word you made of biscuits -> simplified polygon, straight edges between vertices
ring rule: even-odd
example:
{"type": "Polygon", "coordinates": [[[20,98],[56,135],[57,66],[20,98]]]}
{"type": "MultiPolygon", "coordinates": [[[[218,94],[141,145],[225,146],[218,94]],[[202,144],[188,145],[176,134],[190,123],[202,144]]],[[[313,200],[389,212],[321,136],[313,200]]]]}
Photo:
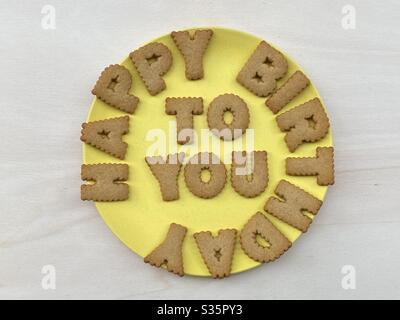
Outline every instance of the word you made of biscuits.
{"type": "MultiPolygon", "coordinates": [[[[325,137],[329,130],[329,119],[319,99],[315,98],[278,115],[280,111],[309,85],[310,81],[301,71],[296,71],[277,89],[277,81],[287,75],[288,65],[285,56],[266,42],[262,40],[237,74],[236,81],[245,88],[258,97],[268,97],[265,104],[275,116],[277,125],[282,132],[286,133],[284,139],[289,151],[294,153],[301,144],[317,142],[325,137]]],[[[186,159],[185,153],[169,154],[165,156],[145,155],[144,160],[160,189],[160,198],[164,201],[175,201],[179,199],[178,177],[183,170],[186,187],[193,195],[205,199],[214,198],[222,191],[227,181],[228,172],[226,166],[215,152],[200,152],[186,159]],[[205,170],[209,174],[207,179],[202,176],[205,170]]],[[[274,191],[277,196],[271,196],[265,204],[264,210],[275,217],[303,232],[307,231],[312,220],[305,212],[316,215],[322,205],[321,201],[306,191],[285,180],[281,180],[274,191]]],[[[82,179],[91,182],[81,186],[81,200],[106,201],[122,201],[129,198],[129,185],[123,182],[128,180],[129,164],[83,164],[81,170],[82,179]]],[[[240,232],[240,247],[252,259],[259,262],[267,262],[275,260],[291,247],[291,243],[268,219],[262,212],[253,215],[240,232]],[[257,237],[263,238],[268,244],[262,246],[257,237]]],[[[209,105],[206,116],[209,130],[221,141],[232,141],[244,135],[251,124],[248,105],[240,96],[229,93],[224,93],[214,98],[209,105]],[[227,122],[224,117],[227,112],[232,114],[232,120],[227,122]]],[[[233,151],[231,155],[230,182],[237,195],[247,198],[253,198],[262,194],[268,186],[268,156],[266,151],[233,151]]],[[[150,95],[154,96],[167,89],[163,76],[169,71],[173,63],[172,53],[166,45],[158,42],[152,42],[130,53],[129,57],[150,95]]],[[[132,76],[124,66],[113,64],[104,69],[92,90],[93,94],[108,105],[128,114],[133,114],[140,104],[140,98],[131,93],[132,76]]],[[[129,132],[129,115],[84,123],[81,132],[81,141],[123,161],[129,146],[122,137],[129,132]]],[[[229,275],[238,231],[234,229],[221,229],[214,237],[210,231],[203,231],[192,234],[211,276],[221,278],[229,275]]],[[[184,61],[186,80],[193,81],[204,78],[203,56],[213,35],[213,30],[204,30],[171,32],[171,36],[184,61]]],[[[292,157],[286,159],[286,174],[292,176],[315,176],[317,185],[326,186],[334,184],[333,147],[316,147],[314,156],[308,158],[292,157]]],[[[203,114],[204,107],[202,97],[168,97],[165,101],[165,114],[175,116],[177,130],[176,143],[182,145],[191,144],[194,139],[194,117],[203,114]]],[[[187,232],[186,226],[172,223],[163,242],[143,259],[146,262],[159,267],[164,266],[170,271],[179,275],[185,274],[181,248],[187,232]]]]}

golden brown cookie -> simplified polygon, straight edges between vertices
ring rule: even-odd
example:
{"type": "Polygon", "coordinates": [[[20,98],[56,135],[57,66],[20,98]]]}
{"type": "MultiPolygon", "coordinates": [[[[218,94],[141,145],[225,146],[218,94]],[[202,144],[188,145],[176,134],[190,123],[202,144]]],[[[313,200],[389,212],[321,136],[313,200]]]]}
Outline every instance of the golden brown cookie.
{"type": "Polygon", "coordinates": [[[241,152],[232,152],[231,179],[232,186],[237,193],[247,198],[252,198],[261,194],[266,188],[268,184],[268,174],[267,151],[254,151],[248,156],[245,151],[241,152]],[[247,171],[249,164],[250,161],[250,172],[247,171]]]}
{"type": "Polygon", "coordinates": [[[213,198],[221,192],[226,182],[226,170],[225,166],[216,155],[212,153],[202,152],[192,157],[186,165],[184,170],[185,182],[190,192],[199,197],[204,199],[213,198]],[[203,170],[208,170],[210,173],[210,180],[206,182],[202,180],[201,174],[203,170]]]}
{"type": "Polygon", "coordinates": [[[81,168],[81,179],[87,181],[94,181],[94,184],[85,184],[81,186],[81,200],[106,201],[119,201],[128,199],[129,193],[129,186],[125,183],[120,182],[128,180],[128,174],[129,168],[127,164],[99,164],[87,165],[83,164],[81,168]]]}
{"type": "Polygon", "coordinates": [[[240,240],[243,251],[252,259],[261,263],[273,261],[278,258],[291,247],[291,242],[260,212],[258,212],[252,216],[241,231],[240,240]],[[257,237],[261,237],[267,244],[265,245],[260,243],[257,237]]]}
{"type": "Polygon", "coordinates": [[[184,156],[184,153],[167,155],[167,162],[161,156],[146,157],[145,160],[149,167],[152,173],[156,178],[158,180],[163,200],[166,201],[170,201],[179,199],[179,195],[178,178],[184,156]]]}
{"type": "Polygon", "coordinates": [[[316,157],[290,158],[286,158],[286,174],[293,176],[317,176],[317,184],[322,186],[333,185],[334,183],[334,166],[333,155],[334,151],[333,147],[316,147],[316,157]]]}
{"type": "Polygon", "coordinates": [[[215,98],[210,104],[207,114],[207,119],[208,125],[213,134],[223,140],[228,141],[236,139],[244,134],[249,125],[250,118],[248,106],[239,96],[232,94],[224,94],[215,98]],[[224,121],[224,116],[225,112],[231,112],[233,116],[232,122],[228,124],[224,121]]]}
{"type": "Polygon", "coordinates": [[[300,71],[296,71],[278,90],[274,92],[271,96],[266,102],[266,106],[275,114],[277,113],[292,100],[298,95],[308,86],[310,82],[308,78],[300,71]]]}
{"type": "Polygon", "coordinates": [[[185,75],[188,80],[195,80],[203,78],[204,74],[203,69],[203,57],[206,50],[209,42],[213,34],[213,31],[209,29],[205,30],[196,30],[192,37],[188,31],[171,32],[171,36],[182,55],[184,59],[185,63],[185,75]]]}
{"type": "Polygon", "coordinates": [[[81,140],[91,145],[96,148],[116,157],[124,160],[128,145],[122,139],[122,135],[128,133],[129,127],[129,116],[123,116],[123,117],[108,119],[85,123],[82,124],[81,136],[81,140]]]}
{"type": "Polygon", "coordinates": [[[258,96],[265,97],[274,91],[276,87],[276,81],[281,78],[286,74],[288,67],[286,59],[279,51],[275,49],[266,42],[262,40],[254,52],[239,73],[237,77],[237,81],[246,88],[258,96]]]}
{"type": "Polygon", "coordinates": [[[285,137],[285,141],[290,151],[293,152],[303,143],[308,142],[315,142],[320,140],[325,137],[329,129],[329,120],[318,98],[315,98],[280,115],[276,119],[280,130],[284,132],[288,132],[285,137]]]}
{"type": "Polygon", "coordinates": [[[144,263],[149,263],[154,266],[159,267],[165,265],[168,271],[176,274],[182,276],[184,275],[184,271],[182,255],[182,245],[188,228],[178,224],[172,223],[169,228],[168,234],[163,242],[155,249],[148,255],[144,259],[144,263]]]}
{"type": "Polygon", "coordinates": [[[281,220],[302,231],[302,232],[306,232],[312,220],[304,214],[306,211],[314,215],[317,214],[323,202],[316,198],[302,189],[284,180],[281,180],[275,190],[275,194],[284,200],[283,201],[274,197],[270,197],[264,206],[264,210],[281,220]]]}
{"type": "Polygon", "coordinates": [[[214,278],[222,278],[230,275],[232,261],[237,230],[233,229],[226,229],[224,230],[219,230],[218,235],[214,237],[209,231],[196,233],[193,235],[203,259],[209,271],[214,278]]]}
{"type": "Polygon", "coordinates": [[[192,143],[193,139],[193,115],[199,115],[203,113],[203,98],[183,97],[181,98],[167,98],[166,101],[165,110],[168,115],[176,115],[177,133],[177,142],[180,144],[192,143]]]}
{"type": "Polygon", "coordinates": [[[133,114],[138,104],[139,100],[136,96],[129,94],[132,83],[132,77],[128,70],[124,67],[116,64],[117,65],[111,65],[102,72],[91,93],[104,102],[122,111],[133,114]]]}
{"type": "Polygon", "coordinates": [[[154,42],[146,45],[130,53],[129,57],[130,57],[144,83],[148,91],[151,95],[155,95],[164,90],[166,87],[165,81],[163,80],[162,76],[168,72],[172,64],[172,55],[168,47],[161,43],[154,42]]]}

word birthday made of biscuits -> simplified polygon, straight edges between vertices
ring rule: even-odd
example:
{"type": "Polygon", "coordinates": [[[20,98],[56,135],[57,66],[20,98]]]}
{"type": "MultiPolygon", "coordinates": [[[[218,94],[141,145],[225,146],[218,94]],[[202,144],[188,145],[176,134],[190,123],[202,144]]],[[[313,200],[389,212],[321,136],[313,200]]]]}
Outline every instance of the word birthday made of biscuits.
{"type": "MultiPolygon", "coordinates": [[[[328,117],[320,100],[316,97],[287,111],[279,113],[311,83],[302,71],[295,71],[279,88],[277,82],[288,73],[288,62],[284,55],[265,41],[261,41],[237,74],[236,81],[254,95],[266,98],[265,105],[275,116],[277,126],[285,134],[284,141],[289,151],[294,153],[301,144],[318,142],[327,135],[330,126],[328,117]]],[[[194,196],[204,199],[215,198],[223,189],[226,184],[228,174],[226,161],[222,161],[217,152],[197,152],[189,157],[183,152],[170,153],[164,156],[147,154],[142,157],[160,190],[160,201],[177,201],[179,197],[178,177],[183,168],[185,185],[194,196]],[[203,177],[205,170],[209,175],[208,180],[203,177]]],[[[323,202],[296,185],[282,179],[264,206],[266,212],[302,232],[306,232],[312,221],[308,214],[316,215],[323,202]]],[[[246,102],[238,95],[226,92],[213,98],[208,107],[206,116],[208,129],[220,142],[240,140],[251,128],[249,108],[246,102]],[[228,112],[232,119],[228,122],[225,117],[228,112]]],[[[81,178],[89,183],[81,185],[81,199],[96,201],[123,201],[129,199],[129,185],[125,183],[128,179],[129,165],[116,163],[82,164],[81,178]]],[[[256,212],[240,231],[240,246],[248,257],[260,263],[271,262],[279,257],[293,245],[262,212],[256,212]]],[[[262,150],[235,150],[230,153],[230,183],[237,194],[246,198],[253,198],[262,194],[268,186],[268,153],[262,150]]],[[[173,57],[169,47],[159,42],[152,42],[130,53],[129,57],[149,94],[155,96],[168,88],[162,76],[167,74],[173,63],[173,57]]],[[[104,69],[92,90],[92,94],[109,106],[129,114],[134,114],[141,100],[131,92],[132,76],[129,70],[122,65],[114,64],[104,69]]],[[[230,275],[238,229],[220,229],[215,236],[208,230],[197,232],[193,236],[201,256],[211,275],[215,278],[222,278],[230,275]]],[[[123,161],[129,145],[122,138],[129,130],[130,115],[82,123],[81,140],[87,144],[123,161]]],[[[206,78],[203,68],[203,57],[214,33],[211,29],[203,30],[171,32],[171,37],[183,59],[187,82],[206,78]]],[[[285,161],[286,174],[290,176],[314,176],[317,185],[326,186],[334,184],[333,147],[316,147],[312,157],[288,157],[285,161]]],[[[175,117],[176,124],[175,144],[183,146],[195,142],[194,117],[204,113],[203,97],[174,97],[165,98],[165,114],[175,117]]],[[[181,224],[171,223],[165,239],[144,258],[145,262],[182,276],[185,272],[182,253],[182,246],[188,230],[181,224]]]]}

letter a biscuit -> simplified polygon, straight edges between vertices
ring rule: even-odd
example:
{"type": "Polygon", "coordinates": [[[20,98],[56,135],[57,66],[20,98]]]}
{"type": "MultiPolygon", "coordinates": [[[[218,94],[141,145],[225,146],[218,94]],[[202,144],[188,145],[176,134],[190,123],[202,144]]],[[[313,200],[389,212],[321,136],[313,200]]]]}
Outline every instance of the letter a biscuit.
{"type": "Polygon", "coordinates": [[[209,271],[214,278],[222,278],[230,275],[231,267],[236,236],[236,229],[227,229],[223,230],[219,230],[217,237],[212,236],[211,232],[203,232],[195,233],[194,237],[203,259],[209,271]]]}
{"type": "Polygon", "coordinates": [[[184,275],[184,271],[182,255],[182,245],[188,228],[178,224],[172,223],[169,228],[168,234],[163,242],[147,256],[143,259],[145,263],[149,263],[154,266],[159,267],[165,265],[168,271],[176,274],[182,276],[184,275]]]}
{"type": "Polygon", "coordinates": [[[129,127],[129,116],[122,117],[90,122],[82,124],[81,136],[81,140],[91,145],[96,148],[120,159],[124,159],[127,149],[128,144],[122,141],[122,135],[128,133],[129,127]]]}

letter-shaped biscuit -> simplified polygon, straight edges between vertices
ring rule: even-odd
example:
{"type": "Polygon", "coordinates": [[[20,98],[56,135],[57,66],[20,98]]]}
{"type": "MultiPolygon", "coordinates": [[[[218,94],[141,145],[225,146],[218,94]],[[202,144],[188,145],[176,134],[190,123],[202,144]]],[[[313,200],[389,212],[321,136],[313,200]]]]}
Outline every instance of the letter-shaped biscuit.
{"type": "Polygon", "coordinates": [[[293,152],[304,142],[315,142],[325,137],[329,129],[329,120],[318,98],[315,98],[284,113],[278,116],[276,120],[281,131],[288,132],[285,137],[285,141],[290,151],[293,152]]]}
{"type": "Polygon", "coordinates": [[[226,229],[224,230],[219,230],[218,235],[214,237],[210,232],[201,232],[193,234],[203,259],[209,271],[214,278],[222,278],[230,275],[231,268],[236,236],[236,229],[226,229]]]}
{"type": "Polygon", "coordinates": [[[291,247],[291,243],[267,218],[260,212],[258,212],[252,216],[241,231],[240,240],[243,251],[253,260],[264,263],[272,261],[278,258],[287,250],[291,247]],[[258,236],[262,237],[268,244],[264,246],[259,243],[257,239],[258,236]]]}
{"type": "Polygon", "coordinates": [[[181,161],[184,156],[184,153],[179,154],[167,155],[167,162],[161,157],[153,156],[155,157],[146,157],[145,160],[154,176],[158,179],[163,201],[169,201],[179,199],[179,195],[178,178],[180,170],[182,165],[181,161]]]}
{"type": "Polygon", "coordinates": [[[247,105],[239,96],[232,94],[224,94],[215,98],[210,104],[207,114],[208,125],[213,134],[217,136],[221,139],[227,141],[233,140],[243,135],[244,134],[249,125],[250,117],[247,105]],[[225,112],[231,112],[233,116],[233,121],[229,124],[225,123],[224,118],[225,112]]]}
{"type": "Polygon", "coordinates": [[[144,83],[148,91],[151,95],[155,95],[167,88],[165,82],[161,76],[162,76],[168,72],[172,64],[172,55],[168,47],[161,43],[154,42],[144,46],[130,53],[129,57],[130,57],[144,83]]]}
{"type": "Polygon", "coordinates": [[[296,71],[278,90],[274,92],[271,96],[266,102],[266,106],[275,114],[277,113],[299,94],[308,86],[310,82],[308,78],[300,71],[296,71]]]}
{"type": "Polygon", "coordinates": [[[334,152],[333,147],[317,147],[316,152],[316,157],[290,158],[286,158],[286,174],[294,176],[317,176],[317,184],[323,186],[331,185],[334,184],[334,167],[333,154],[334,152]]]}
{"type": "Polygon", "coordinates": [[[136,96],[128,94],[131,88],[132,82],[132,78],[129,71],[125,67],[118,65],[111,65],[102,72],[93,89],[91,92],[104,102],[122,111],[133,114],[138,104],[139,100],[136,96]]]}
{"type": "Polygon", "coordinates": [[[275,194],[285,200],[283,201],[275,197],[270,197],[265,205],[264,210],[281,220],[302,231],[302,232],[306,232],[312,221],[309,217],[304,214],[304,210],[314,215],[317,214],[323,202],[316,198],[302,189],[284,180],[281,180],[275,190],[275,194]]]}
{"type": "Polygon", "coordinates": [[[276,80],[280,79],[287,73],[288,65],[285,57],[277,50],[264,41],[262,41],[251,56],[239,73],[237,77],[237,81],[246,88],[258,96],[265,97],[274,91],[276,87],[276,80]]]}
{"type": "Polygon", "coordinates": [[[91,145],[96,148],[116,157],[124,160],[128,144],[122,140],[122,135],[128,133],[129,127],[129,116],[123,116],[123,117],[108,119],[85,123],[82,124],[81,136],[81,140],[91,145]]]}
{"type": "Polygon", "coordinates": [[[116,201],[127,200],[129,193],[129,186],[125,183],[120,182],[128,180],[128,172],[129,168],[127,164],[101,164],[87,165],[83,164],[81,168],[81,179],[87,181],[95,181],[95,184],[85,184],[81,186],[81,200],[106,201],[116,201]]]}
{"type": "Polygon", "coordinates": [[[204,74],[203,69],[203,57],[206,49],[211,38],[213,34],[213,30],[207,29],[209,30],[196,30],[192,39],[188,31],[171,32],[171,36],[182,55],[184,59],[185,63],[185,75],[188,80],[195,80],[203,78],[204,74]]]}
{"type": "Polygon", "coordinates": [[[232,152],[231,179],[232,186],[236,192],[245,197],[250,198],[256,197],[264,191],[268,184],[268,173],[267,152],[263,151],[254,151],[249,156],[244,152],[232,152]],[[250,162],[252,170],[251,170],[249,175],[247,171],[248,162],[250,162]]]}
{"type": "Polygon", "coordinates": [[[165,265],[168,271],[176,274],[182,276],[184,275],[184,271],[182,255],[182,245],[188,228],[178,224],[172,223],[169,228],[168,234],[163,242],[147,256],[143,259],[145,263],[149,263],[154,266],[159,267],[165,265]]]}
{"type": "Polygon", "coordinates": [[[177,131],[177,142],[180,144],[184,144],[189,143],[193,141],[193,115],[199,115],[203,113],[203,98],[194,98],[191,97],[187,98],[167,98],[165,108],[167,115],[176,115],[177,131]]]}
{"type": "Polygon", "coordinates": [[[206,198],[204,199],[212,198],[219,194],[222,190],[226,182],[226,170],[225,166],[215,154],[211,153],[203,152],[192,157],[186,165],[184,171],[185,181],[188,188],[193,194],[201,198],[206,198]],[[209,170],[211,176],[209,181],[205,182],[202,179],[201,174],[203,170],[209,170]]]}

